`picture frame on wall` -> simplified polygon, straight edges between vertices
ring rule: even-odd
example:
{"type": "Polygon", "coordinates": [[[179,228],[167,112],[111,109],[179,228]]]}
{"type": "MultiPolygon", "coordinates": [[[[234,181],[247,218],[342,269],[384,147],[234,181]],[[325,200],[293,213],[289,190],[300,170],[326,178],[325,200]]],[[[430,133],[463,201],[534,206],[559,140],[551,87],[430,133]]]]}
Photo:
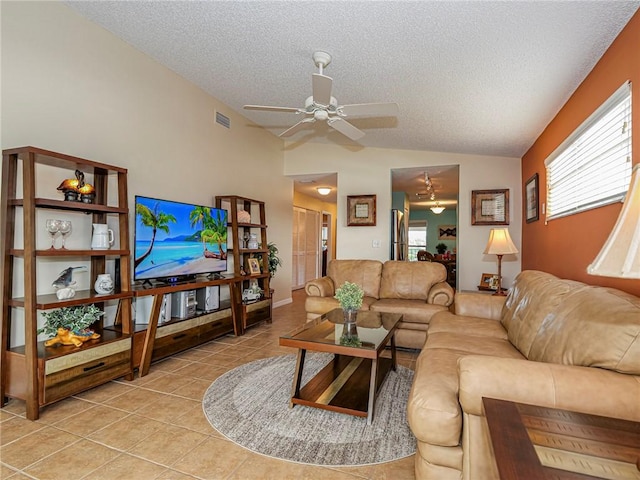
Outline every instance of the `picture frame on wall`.
{"type": "Polygon", "coordinates": [[[457,229],[456,225],[438,225],[438,240],[455,240],[457,235],[457,229]]]}
{"type": "Polygon", "coordinates": [[[509,225],[509,189],[498,189],[494,190],[472,190],[472,203],[471,207],[472,215],[472,225],[509,225]]]}
{"type": "Polygon", "coordinates": [[[539,192],[538,175],[537,173],[530,177],[525,184],[525,207],[526,211],[525,213],[526,223],[536,222],[539,218],[539,192]]]}
{"type": "Polygon", "coordinates": [[[376,226],[376,195],[351,195],[347,197],[347,226],[376,226]]]}

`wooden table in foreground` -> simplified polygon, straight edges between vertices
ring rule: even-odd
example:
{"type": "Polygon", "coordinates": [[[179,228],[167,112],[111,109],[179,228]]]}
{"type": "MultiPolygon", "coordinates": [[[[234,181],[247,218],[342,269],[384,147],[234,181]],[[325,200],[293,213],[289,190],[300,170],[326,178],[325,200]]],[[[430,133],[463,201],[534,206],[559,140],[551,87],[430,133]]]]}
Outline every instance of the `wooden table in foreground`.
{"type": "Polygon", "coordinates": [[[482,399],[497,465],[501,480],[585,480],[604,479],[615,480],[640,479],[640,423],[624,420],[487,398],[482,399]]]}
{"type": "Polygon", "coordinates": [[[310,322],[288,335],[280,337],[280,345],[299,349],[293,381],[291,400],[291,407],[297,404],[330,410],[367,418],[367,423],[372,424],[376,396],[389,371],[396,368],[395,331],[403,315],[366,311],[358,312],[357,319],[358,335],[363,344],[358,347],[340,345],[344,319],[342,310],[335,309],[310,322]],[[305,357],[307,350],[334,354],[334,359],[301,388],[305,357]],[[381,355],[387,346],[390,346],[391,358],[381,355]]]}

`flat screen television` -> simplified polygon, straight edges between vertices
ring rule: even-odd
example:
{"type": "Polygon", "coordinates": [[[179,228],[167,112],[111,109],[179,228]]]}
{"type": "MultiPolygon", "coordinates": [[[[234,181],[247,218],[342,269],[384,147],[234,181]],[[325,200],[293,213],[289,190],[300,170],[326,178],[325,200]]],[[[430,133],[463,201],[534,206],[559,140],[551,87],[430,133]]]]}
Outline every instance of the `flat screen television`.
{"type": "Polygon", "coordinates": [[[227,270],[227,211],[211,207],[140,196],[135,196],[135,213],[136,217],[134,242],[135,246],[134,271],[134,280],[153,280],[176,282],[191,279],[200,274],[218,274],[227,270]]]}

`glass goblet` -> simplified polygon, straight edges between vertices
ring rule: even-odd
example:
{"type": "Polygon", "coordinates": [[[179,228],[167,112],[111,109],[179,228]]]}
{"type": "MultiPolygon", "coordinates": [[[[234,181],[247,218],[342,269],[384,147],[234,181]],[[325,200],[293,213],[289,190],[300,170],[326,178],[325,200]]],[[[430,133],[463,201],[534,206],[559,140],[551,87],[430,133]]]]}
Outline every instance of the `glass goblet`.
{"type": "Polygon", "coordinates": [[[59,233],[60,229],[60,221],[55,219],[46,219],[46,228],[51,237],[51,245],[50,249],[55,249],[55,236],[59,233]]]}
{"type": "Polygon", "coordinates": [[[243,248],[248,248],[248,242],[250,238],[250,233],[247,231],[245,231],[243,237],[244,243],[243,248]]]}
{"type": "Polygon", "coordinates": [[[62,244],[61,249],[65,249],[65,238],[70,234],[72,230],[72,226],[71,221],[67,220],[59,220],[59,231],[62,237],[62,244]]]}

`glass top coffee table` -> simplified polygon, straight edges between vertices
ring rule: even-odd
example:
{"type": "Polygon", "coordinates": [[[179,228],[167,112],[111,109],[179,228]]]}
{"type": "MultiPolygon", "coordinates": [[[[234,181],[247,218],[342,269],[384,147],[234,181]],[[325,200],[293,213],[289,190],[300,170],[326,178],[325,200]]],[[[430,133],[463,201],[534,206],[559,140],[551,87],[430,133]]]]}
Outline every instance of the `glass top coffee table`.
{"type": "Polygon", "coordinates": [[[335,309],[310,322],[288,335],[280,337],[279,345],[298,348],[296,367],[294,374],[290,406],[297,404],[330,410],[367,418],[367,423],[372,424],[376,396],[389,371],[396,369],[395,331],[402,318],[401,314],[361,311],[357,315],[357,332],[361,345],[355,346],[341,345],[340,341],[343,333],[344,316],[341,309],[335,309]],[[305,386],[301,387],[306,351],[333,353],[335,358],[310,380],[305,386]],[[391,356],[381,356],[388,345],[391,356]]]}

